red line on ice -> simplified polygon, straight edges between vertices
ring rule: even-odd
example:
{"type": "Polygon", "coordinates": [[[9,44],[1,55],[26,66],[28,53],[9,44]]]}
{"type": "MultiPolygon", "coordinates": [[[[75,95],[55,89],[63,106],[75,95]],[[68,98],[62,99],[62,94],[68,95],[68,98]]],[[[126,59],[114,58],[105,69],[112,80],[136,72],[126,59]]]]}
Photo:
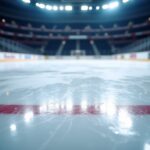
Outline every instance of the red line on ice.
{"type": "MultiPolygon", "coordinates": [[[[41,105],[0,105],[0,114],[8,114],[6,115],[13,114],[23,114],[27,112],[28,111],[32,111],[35,115],[42,114],[53,114],[62,115],[64,114],[79,115],[85,114],[90,115],[102,115],[104,113],[101,108],[99,104],[99,106],[91,105],[87,106],[86,110],[83,110],[81,105],[73,105],[70,111],[68,111],[65,107],[63,108],[62,109],[60,105],[57,109],[46,108],[45,110],[41,110],[41,105]]],[[[150,105],[117,105],[116,108],[116,112],[119,112],[119,110],[124,109],[128,111],[128,113],[135,115],[150,115],[150,105]]]]}

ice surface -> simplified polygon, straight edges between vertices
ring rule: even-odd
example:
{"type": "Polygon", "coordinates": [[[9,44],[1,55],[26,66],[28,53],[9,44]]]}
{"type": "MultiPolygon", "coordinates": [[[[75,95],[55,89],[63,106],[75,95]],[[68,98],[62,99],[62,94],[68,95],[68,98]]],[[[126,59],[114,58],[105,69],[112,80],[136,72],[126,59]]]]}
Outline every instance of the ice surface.
{"type": "Polygon", "coordinates": [[[80,103],[82,99],[86,98],[88,102],[93,103],[99,101],[105,101],[108,99],[114,99],[117,103],[126,104],[134,103],[143,104],[150,104],[150,63],[136,62],[113,61],[83,60],[76,61],[71,60],[55,61],[54,60],[50,62],[10,63],[0,64],[0,103],[3,104],[9,103],[13,104],[33,104],[42,103],[45,101],[55,100],[56,101],[63,101],[68,99],[72,99],[76,103],[80,103]]]}
{"type": "MultiPolygon", "coordinates": [[[[44,115],[34,116],[30,111],[26,116],[18,115],[0,115],[0,150],[50,150],[48,149],[57,150],[121,150],[146,150],[149,145],[150,135],[150,129],[149,125],[150,121],[150,116],[136,116],[128,114],[127,110],[122,110],[118,116],[111,115],[115,112],[115,105],[150,105],[150,63],[144,62],[126,61],[104,60],[50,60],[52,61],[47,61],[19,63],[0,63],[0,104],[21,104],[25,105],[30,104],[38,104],[42,105],[51,102],[59,103],[64,102],[71,102],[75,104],[83,105],[84,110],[86,104],[95,104],[100,103],[109,105],[109,112],[105,115],[99,116],[85,115],[79,115],[75,116],[69,115],[44,115]]],[[[106,111],[104,106],[104,111],[106,111]]]]}

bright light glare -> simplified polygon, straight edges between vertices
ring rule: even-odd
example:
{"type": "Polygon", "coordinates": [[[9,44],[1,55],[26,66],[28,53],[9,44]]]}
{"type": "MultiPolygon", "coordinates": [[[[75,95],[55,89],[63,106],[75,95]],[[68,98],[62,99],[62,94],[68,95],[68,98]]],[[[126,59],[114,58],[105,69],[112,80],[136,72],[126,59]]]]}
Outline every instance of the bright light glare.
{"type": "Polygon", "coordinates": [[[53,10],[56,11],[58,10],[58,6],[53,6],[53,10]]]}
{"type": "Polygon", "coordinates": [[[74,8],[70,5],[66,5],[68,6],[65,6],[65,10],[68,11],[72,11],[73,9],[74,8]]]}
{"type": "Polygon", "coordinates": [[[51,113],[55,113],[59,112],[60,106],[59,102],[52,102],[54,101],[50,102],[47,106],[47,112],[51,113]]]}
{"type": "Polygon", "coordinates": [[[54,113],[55,111],[55,106],[54,102],[50,102],[48,105],[48,110],[47,111],[51,113],[54,113]]]}
{"type": "Polygon", "coordinates": [[[119,117],[118,115],[119,124],[120,128],[125,129],[130,129],[132,126],[132,120],[128,112],[126,111],[128,110],[123,109],[119,111],[119,117]]]}
{"type": "Polygon", "coordinates": [[[116,114],[117,108],[116,110],[116,105],[115,104],[110,102],[110,103],[107,104],[107,114],[110,116],[114,116],[116,114]]]}
{"type": "Polygon", "coordinates": [[[55,111],[58,112],[60,107],[59,103],[55,103],[55,111]]]}
{"type": "Polygon", "coordinates": [[[40,114],[41,113],[47,112],[47,106],[48,105],[44,104],[42,105],[41,105],[39,109],[40,110],[40,114]]]}
{"type": "Polygon", "coordinates": [[[65,107],[65,103],[63,102],[61,102],[61,108],[63,111],[65,107]]]}
{"type": "Polygon", "coordinates": [[[21,0],[25,3],[31,3],[31,1],[29,0],[21,0]]]}
{"type": "Polygon", "coordinates": [[[81,107],[82,111],[86,111],[87,109],[87,105],[88,107],[87,100],[86,102],[85,100],[81,102],[81,107]]]}
{"type": "Polygon", "coordinates": [[[46,5],[46,9],[48,10],[52,10],[52,6],[50,5],[46,5]]]}
{"type": "Polygon", "coordinates": [[[81,6],[81,10],[84,11],[86,11],[90,8],[86,5],[82,5],[84,6],[81,6]]]}
{"type": "Polygon", "coordinates": [[[105,4],[101,7],[104,9],[113,9],[118,7],[119,6],[119,2],[117,1],[113,1],[115,2],[112,2],[108,4],[105,4]]]}
{"type": "Polygon", "coordinates": [[[144,146],[144,150],[150,150],[150,143],[146,143],[144,146]]]}
{"type": "Polygon", "coordinates": [[[122,0],[123,3],[125,3],[129,2],[129,0],[122,0]]]}
{"type": "Polygon", "coordinates": [[[119,2],[116,1],[111,3],[110,2],[109,7],[110,9],[117,8],[119,6],[119,2]]]}
{"type": "Polygon", "coordinates": [[[104,9],[108,9],[109,7],[109,5],[107,4],[105,4],[101,7],[104,9]]]}
{"type": "Polygon", "coordinates": [[[28,111],[30,112],[26,112],[24,116],[24,120],[27,124],[28,123],[32,120],[34,115],[32,111],[28,111]]]}
{"type": "Polygon", "coordinates": [[[92,10],[94,8],[91,6],[90,5],[89,10],[92,10]]]}
{"type": "Polygon", "coordinates": [[[115,116],[117,110],[116,106],[113,102],[109,101],[105,103],[100,106],[100,109],[102,113],[106,114],[111,117],[114,116],[115,116]]]}
{"type": "Polygon", "coordinates": [[[100,6],[96,6],[96,10],[99,10],[100,8],[100,6]]]}
{"type": "Polygon", "coordinates": [[[65,7],[61,6],[59,8],[61,11],[65,9],[63,8],[65,7]]]}
{"type": "Polygon", "coordinates": [[[36,6],[42,9],[44,9],[46,7],[45,4],[41,3],[36,3],[36,6]]]}
{"type": "Polygon", "coordinates": [[[100,107],[100,109],[102,113],[106,113],[107,109],[106,110],[106,105],[104,104],[103,103],[100,107]]]}
{"type": "Polygon", "coordinates": [[[17,124],[11,124],[10,127],[10,131],[15,132],[17,128],[16,125],[17,124]]]}
{"type": "Polygon", "coordinates": [[[67,101],[66,104],[66,109],[68,112],[72,112],[73,106],[73,105],[72,101],[67,101]]]}

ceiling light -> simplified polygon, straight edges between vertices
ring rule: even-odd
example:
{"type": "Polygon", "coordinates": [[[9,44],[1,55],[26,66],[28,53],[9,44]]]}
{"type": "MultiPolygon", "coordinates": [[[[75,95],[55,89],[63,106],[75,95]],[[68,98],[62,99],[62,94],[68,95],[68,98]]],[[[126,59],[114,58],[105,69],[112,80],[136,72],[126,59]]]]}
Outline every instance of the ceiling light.
{"type": "Polygon", "coordinates": [[[82,5],[81,8],[82,11],[86,11],[90,8],[86,5],[82,5]]]}
{"type": "Polygon", "coordinates": [[[94,8],[91,6],[89,6],[89,10],[92,10],[94,8]]]}
{"type": "Polygon", "coordinates": [[[73,9],[74,8],[70,5],[66,5],[68,6],[65,6],[65,10],[68,11],[72,11],[73,9]]]}
{"type": "Polygon", "coordinates": [[[31,3],[31,1],[29,0],[21,0],[25,3],[31,3]]]}
{"type": "Polygon", "coordinates": [[[96,6],[96,10],[99,10],[100,8],[100,6],[96,6]]]}
{"type": "Polygon", "coordinates": [[[41,3],[36,3],[36,6],[42,9],[44,9],[46,7],[45,4],[41,3]]]}
{"type": "Polygon", "coordinates": [[[125,3],[129,2],[129,0],[122,0],[123,3],[125,3]]]}
{"type": "Polygon", "coordinates": [[[50,5],[46,5],[46,9],[48,10],[52,10],[52,6],[50,5]]]}
{"type": "Polygon", "coordinates": [[[119,6],[119,2],[117,1],[113,2],[112,1],[109,5],[110,10],[111,9],[115,8],[119,6]]]}
{"type": "Polygon", "coordinates": [[[58,6],[53,6],[53,10],[56,11],[58,10],[58,6]]]}
{"type": "Polygon", "coordinates": [[[104,9],[113,9],[118,7],[119,6],[119,2],[117,1],[113,1],[115,2],[112,2],[108,4],[105,4],[101,7],[104,9]]]}
{"type": "Polygon", "coordinates": [[[59,8],[61,11],[65,9],[63,8],[65,7],[61,6],[59,8]]]}
{"type": "Polygon", "coordinates": [[[109,7],[109,5],[107,4],[105,4],[101,7],[104,9],[108,9],[109,7]]]}

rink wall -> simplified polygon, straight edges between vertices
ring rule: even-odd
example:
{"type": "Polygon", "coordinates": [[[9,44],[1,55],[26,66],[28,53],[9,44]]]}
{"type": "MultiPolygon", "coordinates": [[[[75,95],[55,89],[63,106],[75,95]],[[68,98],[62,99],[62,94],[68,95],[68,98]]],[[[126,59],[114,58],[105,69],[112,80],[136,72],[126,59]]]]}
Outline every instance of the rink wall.
{"type": "Polygon", "coordinates": [[[46,56],[36,55],[28,54],[16,53],[4,52],[0,52],[0,62],[11,62],[15,61],[13,62],[20,61],[26,61],[41,60],[57,60],[55,59],[60,60],[71,60],[75,59],[78,60],[78,59],[82,60],[87,59],[85,60],[89,59],[87,60],[98,59],[112,59],[112,56],[46,56]]]}
{"type": "Polygon", "coordinates": [[[118,60],[133,60],[146,61],[150,61],[150,51],[146,52],[137,52],[131,53],[121,54],[115,55],[112,57],[118,60]]]}
{"type": "Polygon", "coordinates": [[[60,60],[58,59],[63,60],[63,59],[66,60],[70,60],[74,59],[78,60],[78,59],[82,60],[87,59],[85,60],[89,59],[87,60],[98,59],[112,59],[112,56],[48,56],[50,57],[45,57],[49,60],[53,60],[57,59],[60,60]]]}
{"type": "Polygon", "coordinates": [[[0,61],[4,62],[11,61],[24,61],[37,60],[41,60],[45,59],[45,56],[37,55],[28,54],[16,53],[4,52],[0,52],[0,61]]]}
{"type": "Polygon", "coordinates": [[[133,60],[146,61],[150,61],[150,51],[146,52],[139,52],[135,53],[137,52],[131,53],[121,54],[110,56],[56,56],[58,57],[54,56],[46,56],[36,55],[28,54],[16,53],[4,52],[0,52],[0,62],[18,61],[25,61],[42,60],[53,60],[57,59],[64,60],[62,59],[66,60],[70,60],[75,59],[77,60],[80,59],[80,60],[84,59],[88,60],[87,59],[91,60],[89,59],[106,59],[104,60],[108,59],[111,60],[109,59],[126,60],[133,60]]]}

